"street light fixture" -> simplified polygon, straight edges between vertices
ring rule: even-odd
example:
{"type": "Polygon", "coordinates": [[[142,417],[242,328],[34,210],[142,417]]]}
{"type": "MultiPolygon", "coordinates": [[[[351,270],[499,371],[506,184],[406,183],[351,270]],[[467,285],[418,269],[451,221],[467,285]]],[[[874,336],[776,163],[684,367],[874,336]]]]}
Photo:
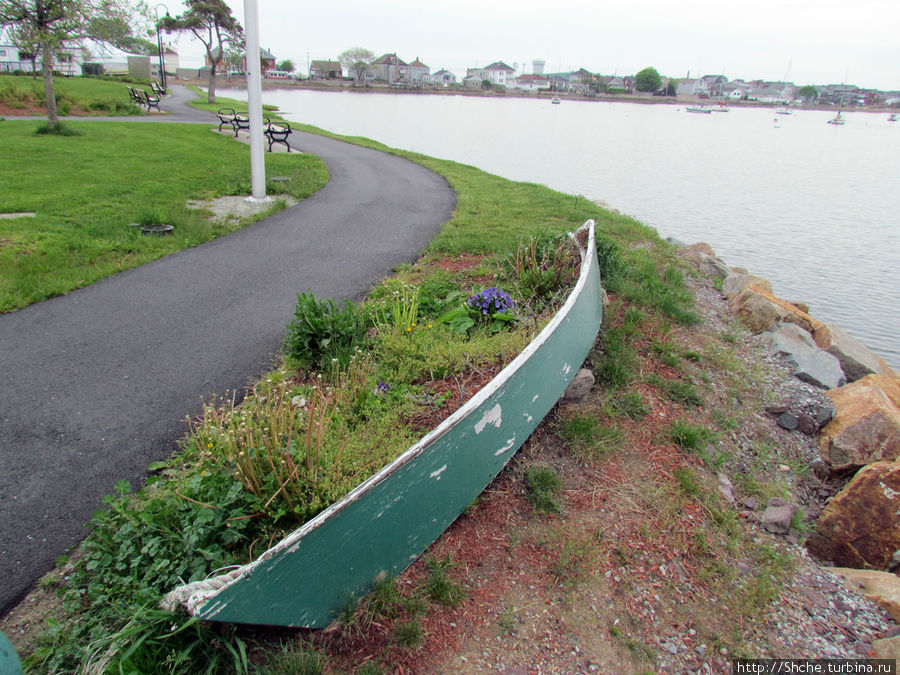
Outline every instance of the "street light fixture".
{"type": "Polygon", "coordinates": [[[158,43],[158,49],[160,74],[160,83],[163,90],[166,90],[166,76],[164,54],[160,30],[160,20],[158,10],[162,6],[166,12],[166,18],[169,18],[169,12],[167,6],[163,3],[158,3],[155,8],[155,14],[157,19],[156,24],[156,28],[158,43]]]}

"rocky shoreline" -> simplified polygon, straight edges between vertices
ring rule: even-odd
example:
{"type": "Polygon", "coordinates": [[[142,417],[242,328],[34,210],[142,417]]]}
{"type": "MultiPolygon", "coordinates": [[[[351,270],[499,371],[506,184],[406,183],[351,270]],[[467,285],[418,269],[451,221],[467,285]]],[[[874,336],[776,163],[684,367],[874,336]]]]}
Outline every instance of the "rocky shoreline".
{"type": "MultiPolygon", "coordinates": [[[[900,518],[900,377],[879,357],[841,327],[816,320],[803,303],[786,301],[773,295],[769,282],[742,269],[728,267],[706,243],[679,246],[678,255],[720,286],[728,311],[764,343],[770,357],[781,359],[796,381],[779,392],[780,402],[766,407],[765,412],[796,439],[807,444],[812,457],[811,467],[819,486],[797,489],[798,504],[772,497],[758,517],[756,509],[763,505],[743,504],[742,517],[759,518],[760,527],[771,533],[783,535],[794,544],[800,538],[790,527],[800,509],[812,530],[804,545],[826,574],[840,578],[888,612],[896,623],[900,618],[900,518]]],[[[900,638],[893,629],[886,638],[874,642],[869,656],[900,658],[900,638]]],[[[823,584],[827,592],[833,582],[823,584]]],[[[822,605],[818,596],[812,604],[822,605]]]]}

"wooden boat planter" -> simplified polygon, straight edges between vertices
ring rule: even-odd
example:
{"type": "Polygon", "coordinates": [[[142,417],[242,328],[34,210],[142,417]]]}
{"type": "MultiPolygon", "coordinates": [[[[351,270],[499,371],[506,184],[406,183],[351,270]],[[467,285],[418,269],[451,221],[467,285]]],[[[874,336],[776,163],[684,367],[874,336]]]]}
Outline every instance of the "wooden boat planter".
{"type": "Polygon", "coordinates": [[[318,628],[327,626],[351,598],[358,598],[368,592],[381,575],[397,576],[425,551],[497,475],[559,399],[591,349],[602,320],[601,286],[595,248],[593,220],[581,227],[588,232],[577,285],[553,319],[519,355],[468,402],[390,464],[253,561],[222,576],[182,586],[167,595],[163,605],[171,609],[181,604],[200,619],[223,622],[318,628]]]}

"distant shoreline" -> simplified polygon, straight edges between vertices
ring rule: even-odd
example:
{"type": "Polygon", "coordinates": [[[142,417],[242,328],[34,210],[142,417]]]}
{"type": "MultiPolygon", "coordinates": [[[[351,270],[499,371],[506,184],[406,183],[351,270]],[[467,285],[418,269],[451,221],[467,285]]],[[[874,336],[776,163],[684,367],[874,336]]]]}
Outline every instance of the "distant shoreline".
{"type": "MultiPolygon", "coordinates": [[[[262,88],[268,90],[272,89],[350,92],[360,94],[437,95],[453,95],[489,98],[508,98],[542,100],[557,98],[563,101],[573,101],[631,103],[649,105],[673,105],[678,106],[702,104],[718,105],[720,101],[716,99],[704,99],[696,96],[662,97],[643,94],[618,95],[598,94],[589,96],[547,91],[532,93],[509,89],[503,92],[458,88],[446,88],[442,87],[414,89],[393,88],[384,84],[373,84],[364,88],[344,80],[316,81],[304,80],[300,81],[263,79],[262,88]]],[[[730,108],[773,109],[788,108],[792,110],[833,111],[839,108],[834,105],[795,105],[785,106],[780,104],[730,100],[721,102],[730,108]]],[[[890,113],[900,112],[900,108],[879,106],[862,108],[854,107],[844,108],[845,112],[890,113]]],[[[243,79],[229,80],[217,76],[216,87],[246,89],[246,83],[243,79]]],[[[192,80],[178,80],[182,83],[206,87],[209,81],[196,79],[192,80]]]]}

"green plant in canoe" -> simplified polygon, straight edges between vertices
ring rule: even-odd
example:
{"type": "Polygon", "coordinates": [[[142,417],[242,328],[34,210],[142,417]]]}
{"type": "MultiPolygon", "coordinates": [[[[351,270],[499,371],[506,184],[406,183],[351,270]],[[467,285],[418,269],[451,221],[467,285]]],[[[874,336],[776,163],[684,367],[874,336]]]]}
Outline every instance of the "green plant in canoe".
{"type": "Polygon", "coordinates": [[[491,332],[498,332],[511,325],[517,320],[514,311],[516,304],[510,295],[500,288],[490,287],[478,291],[469,297],[456,308],[442,316],[439,321],[446,323],[458,332],[465,332],[479,324],[487,325],[491,332]]]}

